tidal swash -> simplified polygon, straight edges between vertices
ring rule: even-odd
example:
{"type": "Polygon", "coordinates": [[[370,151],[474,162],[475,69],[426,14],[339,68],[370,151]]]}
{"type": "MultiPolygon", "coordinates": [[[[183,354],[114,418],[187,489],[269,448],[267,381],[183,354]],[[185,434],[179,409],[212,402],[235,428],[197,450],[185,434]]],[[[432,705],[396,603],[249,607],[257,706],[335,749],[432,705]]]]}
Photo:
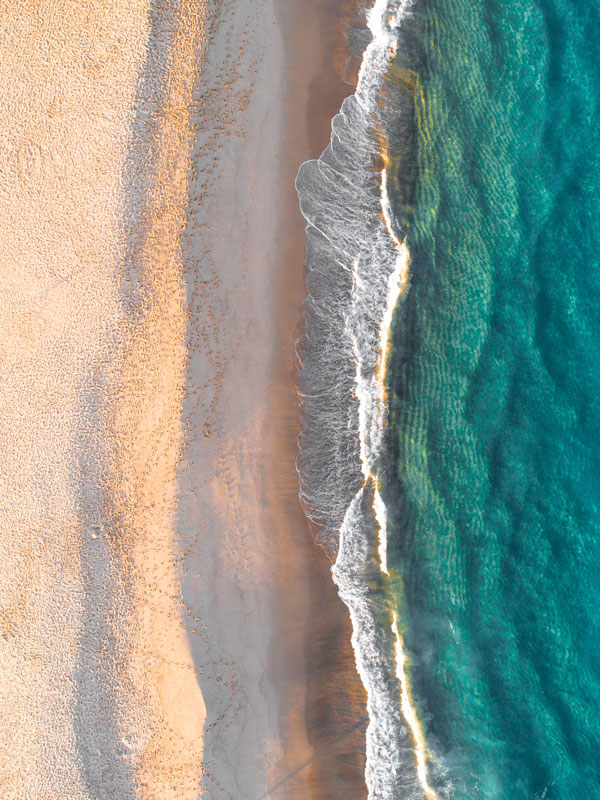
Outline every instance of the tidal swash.
{"type": "Polygon", "coordinates": [[[302,424],[299,463],[303,500],[325,546],[338,555],[332,574],[352,617],[357,665],[368,693],[367,780],[370,798],[468,798],[472,800],[565,800],[600,797],[600,268],[600,47],[600,4],[589,0],[417,0],[405,3],[377,1],[368,17],[373,40],[365,52],[357,89],[333,121],[331,144],[319,159],[303,165],[296,180],[302,211],[308,221],[306,327],[299,345],[302,424]]]}

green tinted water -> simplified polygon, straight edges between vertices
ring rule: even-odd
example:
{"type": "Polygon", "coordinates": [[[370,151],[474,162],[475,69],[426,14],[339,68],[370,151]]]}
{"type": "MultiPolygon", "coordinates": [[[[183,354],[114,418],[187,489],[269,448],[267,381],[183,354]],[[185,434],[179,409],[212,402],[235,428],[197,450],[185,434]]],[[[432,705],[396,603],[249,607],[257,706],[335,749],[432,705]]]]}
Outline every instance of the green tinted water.
{"type": "Polygon", "coordinates": [[[426,0],[417,3],[413,26],[417,180],[407,239],[411,253],[411,290],[396,314],[390,376],[390,399],[395,481],[388,479],[388,504],[394,508],[390,561],[403,587],[402,609],[414,697],[431,749],[448,771],[457,799],[600,798],[600,110],[600,4],[594,0],[501,0],[426,0]]]}

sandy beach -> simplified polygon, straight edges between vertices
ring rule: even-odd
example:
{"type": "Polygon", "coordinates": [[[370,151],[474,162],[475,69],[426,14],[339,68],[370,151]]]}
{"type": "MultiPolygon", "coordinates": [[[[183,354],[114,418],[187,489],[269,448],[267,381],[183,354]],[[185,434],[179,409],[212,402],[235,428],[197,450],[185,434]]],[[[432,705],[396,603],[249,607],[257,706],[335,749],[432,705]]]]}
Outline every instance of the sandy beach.
{"type": "Polygon", "coordinates": [[[180,623],[179,556],[175,539],[176,473],[182,442],[181,398],[185,360],[185,316],[179,236],[185,209],[190,136],[185,108],[204,34],[197,4],[105,3],[5,3],[2,21],[2,216],[0,223],[3,250],[1,326],[2,352],[1,417],[2,502],[0,524],[2,547],[0,660],[2,705],[0,784],[6,798],[196,797],[200,778],[205,710],[186,633],[180,623]]]}
{"type": "Polygon", "coordinates": [[[354,13],[333,3],[199,3],[192,0],[78,3],[8,3],[1,22],[2,170],[0,306],[1,361],[0,648],[0,782],[3,798],[84,799],[364,798],[364,694],[354,665],[348,616],[331,583],[328,558],[313,542],[297,498],[294,351],[304,287],[304,233],[292,180],[301,161],[319,154],[329,138],[329,121],[347,91],[342,23],[354,13]]]}

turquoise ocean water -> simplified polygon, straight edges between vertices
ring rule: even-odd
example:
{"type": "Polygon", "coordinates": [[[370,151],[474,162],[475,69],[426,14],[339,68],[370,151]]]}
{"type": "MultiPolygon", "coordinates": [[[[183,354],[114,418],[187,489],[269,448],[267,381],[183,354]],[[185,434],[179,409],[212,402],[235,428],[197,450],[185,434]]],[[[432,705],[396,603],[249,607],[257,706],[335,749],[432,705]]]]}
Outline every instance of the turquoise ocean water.
{"type": "Polygon", "coordinates": [[[401,55],[414,99],[414,190],[396,214],[405,221],[411,260],[411,286],[395,315],[389,372],[390,441],[385,493],[391,524],[388,559],[396,583],[413,696],[429,748],[446,777],[438,780],[439,793],[472,800],[580,800],[600,797],[600,43],[600,2],[588,0],[418,0],[408,27],[411,50],[401,55]]]}

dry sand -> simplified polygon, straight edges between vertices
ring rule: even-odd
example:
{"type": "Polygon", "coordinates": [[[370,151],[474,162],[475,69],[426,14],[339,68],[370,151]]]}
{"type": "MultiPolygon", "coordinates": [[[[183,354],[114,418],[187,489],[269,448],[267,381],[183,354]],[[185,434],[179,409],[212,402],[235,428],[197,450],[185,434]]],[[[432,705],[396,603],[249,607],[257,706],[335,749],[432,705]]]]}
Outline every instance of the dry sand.
{"type": "Polygon", "coordinates": [[[22,800],[164,798],[349,798],[364,798],[364,697],[354,666],[347,613],[335,593],[324,554],[313,544],[297,500],[293,345],[303,293],[303,227],[292,184],[299,163],[326,146],[330,118],[347,90],[335,71],[346,60],[324,31],[339,31],[340,10],[336,4],[291,0],[202,3],[190,0],[64,2],[4,3],[0,23],[1,270],[0,275],[0,497],[0,697],[0,797],[22,800]]]}
{"type": "Polygon", "coordinates": [[[0,41],[1,140],[0,229],[2,248],[0,326],[2,373],[0,388],[1,536],[0,605],[0,797],[42,800],[90,798],[195,798],[201,777],[202,737],[205,712],[186,633],[180,622],[180,558],[175,537],[176,471],[181,449],[186,323],[179,238],[185,207],[189,151],[187,103],[203,32],[197,5],[162,2],[154,16],[152,2],[3,2],[0,41]]]}

